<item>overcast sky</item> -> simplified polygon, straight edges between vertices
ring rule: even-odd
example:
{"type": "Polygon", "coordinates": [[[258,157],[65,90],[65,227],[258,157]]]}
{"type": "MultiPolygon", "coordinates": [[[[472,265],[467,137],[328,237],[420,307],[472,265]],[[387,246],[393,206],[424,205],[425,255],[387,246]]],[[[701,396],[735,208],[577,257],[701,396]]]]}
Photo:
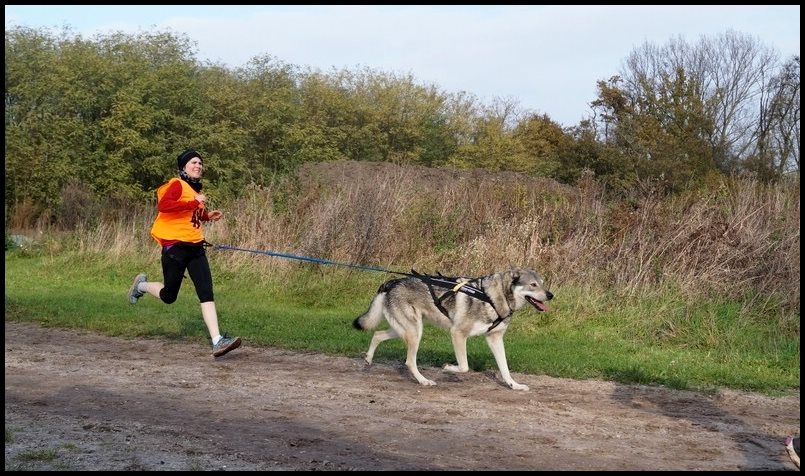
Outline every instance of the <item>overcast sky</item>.
{"type": "Polygon", "coordinates": [[[574,125],[589,114],[589,104],[596,96],[596,81],[616,75],[628,54],[647,41],[661,46],[680,36],[693,45],[703,36],[714,37],[730,30],[752,35],[762,43],[777,50],[783,59],[800,52],[800,6],[321,6],[25,6],[5,5],[6,28],[17,26],[60,28],[67,26],[86,37],[113,31],[134,32],[160,30],[185,33],[197,44],[197,59],[242,67],[252,57],[268,54],[288,64],[322,70],[364,67],[388,73],[411,74],[419,84],[434,85],[446,93],[470,92],[488,105],[494,97],[514,99],[524,108],[545,114],[566,126],[574,125]]]}

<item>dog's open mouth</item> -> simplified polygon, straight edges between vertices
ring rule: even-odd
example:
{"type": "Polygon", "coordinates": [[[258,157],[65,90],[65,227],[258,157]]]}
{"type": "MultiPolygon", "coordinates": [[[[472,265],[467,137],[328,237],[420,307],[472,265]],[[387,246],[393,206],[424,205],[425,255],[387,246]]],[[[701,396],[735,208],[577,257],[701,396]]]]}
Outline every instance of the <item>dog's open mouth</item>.
{"type": "Polygon", "coordinates": [[[537,309],[540,311],[546,312],[549,311],[549,306],[545,302],[535,299],[530,296],[525,296],[526,300],[531,304],[537,309]]]}

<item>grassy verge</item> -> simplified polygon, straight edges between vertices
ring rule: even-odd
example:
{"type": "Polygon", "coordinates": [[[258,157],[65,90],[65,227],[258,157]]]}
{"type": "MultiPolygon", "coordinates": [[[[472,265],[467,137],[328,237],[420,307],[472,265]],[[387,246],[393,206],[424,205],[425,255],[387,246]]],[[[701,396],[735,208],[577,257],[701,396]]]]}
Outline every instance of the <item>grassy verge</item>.
{"type": "MultiPolygon", "coordinates": [[[[670,290],[661,296],[626,299],[618,299],[603,292],[568,287],[553,289],[556,296],[550,313],[539,313],[530,309],[517,313],[507,335],[507,353],[511,371],[574,378],[601,378],[623,382],[661,385],[681,389],[709,390],[725,387],[773,394],[799,390],[799,337],[776,328],[778,320],[751,314],[741,303],[725,301],[687,302],[670,290]]],[[[161,279],[159,264],[134,257],[123,261],[96,255],[66,253],[50,256],[5,252],[5,320],[33,321],[48,326],[82,328],[110,335],[133,337],[163,336],[209,344],[191,281],[187,280],[177,302],[169,306],[147,296],[135,306],[128,305],[125,294],[135,273],[143,269],[154,279],[161,279]]],[[[211,262],[222,331],[242,336],[247,345],[315,351],[357,357],[367,350],[370,334],[354,330],[350,322],[366,309],[384,274],[299,264],[293,271],[269,275],[246,272],[229,272],[212,255],[211,262]]],[[[448,333],[427,325],[418,358],[422,366],[439,366],[454,359],[448,333]]],[[[472,370],[495,369],[494,359],[480,336],[467,343],[472,370]]],[[[398,340],[385,343],[379,347],[375,360],[404,361],[403,344],[398,340]]]]}

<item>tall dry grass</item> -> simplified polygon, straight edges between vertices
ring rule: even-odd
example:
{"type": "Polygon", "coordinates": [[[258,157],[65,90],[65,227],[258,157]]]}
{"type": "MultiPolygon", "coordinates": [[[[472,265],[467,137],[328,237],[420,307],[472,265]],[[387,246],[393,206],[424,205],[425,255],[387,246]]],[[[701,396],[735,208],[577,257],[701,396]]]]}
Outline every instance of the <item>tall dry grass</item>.
{"type": "MultiPolygon", "coordinates": [[[[778,299],[792,309],[799,309],[800,208],[798,184],[765,185],[749,178],[725,178],[706,190],[699,190],[669,198],[645,191],[623,200],[609,202],[602,187],[588,176],[574,189],[549,180],[508,173],[442,170],[375,163],[340,162],[310,165],[301,171],[298,206],[283,217],[281,241],[254,238],[256,246],[277,244],[312,256],[406,269],[412,267],[458,275],[481,275],[511,266],[528,266],[541,270],[555,282],[609,289],[628,296],[673,287],[691,295],[710,293],[732,298],[778,299]]],[[[236,208],[247,216],[260,203],[242,203],[236,208]]],[[[266,195],[259,202],[270,202],[266,195]]]]}
{"type": "MultiPolygon", "coordinates": [[[[294,180],[281,181],[269,187],[247,189],[237,201],[220,204],[226,219],[206,226],[207,241],[250,249],[285,252],[338,261],[406,271],[410,269],[454,275],[479,276],[513,266],[533,267],[544,273],[554,286],[570,285],[603,291],[626,298],[672,290],[693,298],[711,295],[784,310],[790,315],[799,312],[800,205],[798,184],[764,185],[749,178],[724,178],[705,190],[693,191],[669,198],[646,192],[635,192],[633,197],[612,202],[593,177],[585,177],[577,187],[568,187],[549,180],[508,173],[445,170],[380,163],[334,162],[305,165],[294,180]]],[[[153,204],[147,204],[98,225],[76,227],[75,244],[81,252],[109,254],[116,257],[135,252],[160,256],[148,232],[155,213],[153,204]]],[[[256,259],[254,254],[233,252],[219,256],[233,271],[246,268],[274,274],[295,269],[299,262],[280,259],[256,259]]]]}

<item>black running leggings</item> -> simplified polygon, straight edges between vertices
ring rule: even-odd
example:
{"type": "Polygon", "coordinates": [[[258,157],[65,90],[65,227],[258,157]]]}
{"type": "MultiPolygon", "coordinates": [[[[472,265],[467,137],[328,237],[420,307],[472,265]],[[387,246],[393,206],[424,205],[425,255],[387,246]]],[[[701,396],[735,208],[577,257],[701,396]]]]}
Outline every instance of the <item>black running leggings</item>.
{"type": "Polygon", "coordinates": [[[212,278],[208,260],[203,246],[199,245],[185,244],[180,243],[167,248],[163,247],[161,259],[164,279],[164,287],[160,292],[160,299],[165,303],[170,304],[176,301],[181,286],[185,271],[187,270],[194,284],[197,296],[201,303],[214,301],[212,278]]]}

